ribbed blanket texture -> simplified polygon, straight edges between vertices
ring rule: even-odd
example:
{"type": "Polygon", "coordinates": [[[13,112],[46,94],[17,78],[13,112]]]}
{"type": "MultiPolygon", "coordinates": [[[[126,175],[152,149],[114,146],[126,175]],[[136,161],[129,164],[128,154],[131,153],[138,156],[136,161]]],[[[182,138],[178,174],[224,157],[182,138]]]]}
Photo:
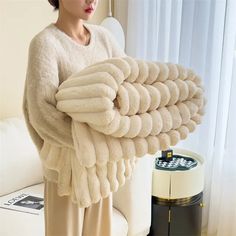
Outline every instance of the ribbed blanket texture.
{"type": "Polygon", "coordinates": [[[72,119],[72,133],[76,157],[71,164],[72,168],[72,200],[82,207],[86,207],[108,196],[110,192],[114,192],[125,183],[125,179],[130,177],[135,166],[136,159],[142,157],[146,154],[154,154],[160,150],[166,150],[188,136],[189,132],[193,132],[198,124],[200,124],[204,110],[205,101],[200,77],[191,69],[186,68],[179,64],[157,62],[153,61],[147,61],[127,56],[110,58],[89,66],[77,73],[72,75],[66,80],[61,83],[55,96],[57,103],[57,109],[68,114],[72,119]]]}

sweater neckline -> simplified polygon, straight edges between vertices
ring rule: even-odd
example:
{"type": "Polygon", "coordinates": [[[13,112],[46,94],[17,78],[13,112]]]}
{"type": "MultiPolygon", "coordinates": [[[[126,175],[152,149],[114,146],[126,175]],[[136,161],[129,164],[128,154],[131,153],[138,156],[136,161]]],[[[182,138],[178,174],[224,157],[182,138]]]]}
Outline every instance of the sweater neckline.
{"type": "Polygon", "coordinates": [[[84,22],[83,24],[85,28],[89,31],[90,35],[90,37],[89,44],[85,45],[81,44],[77,42],[71,37],[63,31],[58,28],[54,23],[51,23],[50,26],[54,28],[57,32],[72,43],[77,47],[81,48],[85,48],[87,49],[91,47],[94,43],[95,39],[95,35],[89,24],[88,24],[84,22]]]}

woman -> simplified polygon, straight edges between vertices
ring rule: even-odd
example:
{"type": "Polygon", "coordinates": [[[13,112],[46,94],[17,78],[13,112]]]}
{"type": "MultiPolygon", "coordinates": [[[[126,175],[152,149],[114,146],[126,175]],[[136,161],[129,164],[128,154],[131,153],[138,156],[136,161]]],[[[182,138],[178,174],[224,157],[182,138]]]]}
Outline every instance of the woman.
{"type": "MultiPolygon", "coordinates": [[[[25,82],[25,86],[23,102],[23,110],[27,126],[31,137],[40,155],[43,154],[42,147],[47,143],[61,149],[63,154],[68,150],[73,149],[73,141],[71,131],[71,118],[66,114],[56,109],[56,103],[54,95],[57,91],[58,86],[72,74],[94,63],[113,57],[126,55],[120,47],[111,33],[102,26],[90,24],[84,22],[92,17],[98,4],[98,0],[49,0],[49,2],[59,13],[56,23],[51,23],[36,35],[30,42],[28,58],[27,77],[25,82]]],[[[69,196],[71,189],[65,189],[63,183],[66,181],[71,181],[70,176],[66,179],[66,172],[62,171],[59,176],[57,163],[51,163],[50,168],[42,163],[44,174],[44,198],[45,206],[44,210],[45,224],[45,236],[112,236],[112,195],[86,208],[79,208],[76,204],[72,202],[69,196]]],[[[66,158],[66,155],[62,155],[61,158],[66,158]]]]}

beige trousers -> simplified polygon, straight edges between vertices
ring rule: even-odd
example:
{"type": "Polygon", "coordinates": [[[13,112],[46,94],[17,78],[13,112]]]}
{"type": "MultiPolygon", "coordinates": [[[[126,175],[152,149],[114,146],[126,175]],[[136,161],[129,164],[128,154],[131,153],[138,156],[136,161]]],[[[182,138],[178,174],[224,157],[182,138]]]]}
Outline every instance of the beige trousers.
{"type": "Polygon", "coordinates": [[[44,209],[45,231],[45,236],[112,236],[112,192],[109,197],[101,199],[98,203],[92,205],[86,208],[80,208],[70,200],[69,196],[65,196],[61,197],[57,195],[56,188],[56,183],[48,181],[44,176],[44,209]]]}

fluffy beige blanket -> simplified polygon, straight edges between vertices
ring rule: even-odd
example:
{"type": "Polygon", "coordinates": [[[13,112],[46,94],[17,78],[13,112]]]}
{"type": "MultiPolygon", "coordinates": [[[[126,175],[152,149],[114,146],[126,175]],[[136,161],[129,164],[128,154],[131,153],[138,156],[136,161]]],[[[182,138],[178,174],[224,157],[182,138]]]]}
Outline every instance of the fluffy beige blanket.
{"type": "Polygon", "coordinates": [[[128,56],[121,58],[111,58],[92,65],[71,76],[60,85],[55,96],[57,103],[57,109],[68,114],[72,119],[72,132],[76,156],[80,167],[73,174],[74,181],[78,181],[74,191],[74,197],[82,208],[97,202],[103,197],[107,197],[110,192],[118,191],[119,186],[124,185],[124,168],[118,164],[121,159],[126,160],[126,177],[130,177],[132,170],[131,165],[135,165],[135,157],[141,157],[148,153],[153,155],[159,150],[164,150],[171,146],[176,145],[178,141],[187,137],[188,133],[194,131],[197,124],[201,123],[205,102],[200,78],[193,71],[178,64],[154,62],[137,59],[128,56]]]}

